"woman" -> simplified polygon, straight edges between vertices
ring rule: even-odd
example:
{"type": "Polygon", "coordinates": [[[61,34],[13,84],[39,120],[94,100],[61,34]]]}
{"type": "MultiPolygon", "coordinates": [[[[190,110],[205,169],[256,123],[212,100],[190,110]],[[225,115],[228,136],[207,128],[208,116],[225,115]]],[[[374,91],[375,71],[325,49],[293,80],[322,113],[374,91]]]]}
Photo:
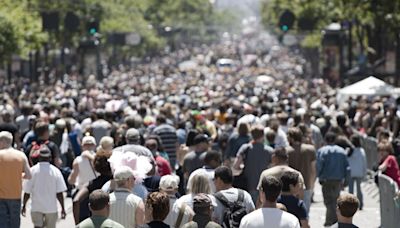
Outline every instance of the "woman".
{"type": "Polygon", "coordinates": [[[357,196],[359,200],[360,204],[359,205],[360,210],[362,210],[363,206],[363,196],[361,188],[361,183],[365,176],[366,176],[367,170],[367,164],[365,152],[363,148],[361,147],[360,136],[356,135],[352,135],[350,139],[354,147],[352,151],[348,155],[348,160],[350,167],[351,174],[351,178],[349,184],[349,192],[353,194],[354,190],[354,182],[356,183],[357,187],[357,196]]]}
{"type": "Polygon", "coordinates": [[[167,216],[169,212],[169,198],[168,194],[161,192],[154,192],[150,194],[149,194],[146,200],[146,219],[148,227],[153,228],[168,228],[171,227],[163,222],[163,221],[167,216]]]}
{"type": "Polygon", "coordinates": [[[388,176],[392,179],[397,183],[398,187],[400,187],[400,173],[399,166],[396,159],[392,154],[393,154],[393,149],[391,144],[387,141],[382,142],[378,144],[378,149],[380,160],[380,164],[378,169],[384,174],[388,176]]]}

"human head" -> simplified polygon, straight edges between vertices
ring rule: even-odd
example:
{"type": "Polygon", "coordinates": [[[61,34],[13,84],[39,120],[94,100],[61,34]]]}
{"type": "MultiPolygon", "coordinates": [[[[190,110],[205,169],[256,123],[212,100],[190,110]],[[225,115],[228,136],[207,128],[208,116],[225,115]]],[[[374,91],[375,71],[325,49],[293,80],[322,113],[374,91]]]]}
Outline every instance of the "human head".
{"type": "Polygon", "coordinates": [[[355,134],[353,134],[350,138],[351,143],[355,146],[353,147],[361,147],[361,139],[359,135],[355,134]]]}
{"type": "Polygon", "coordinates": [[[159,115],[156,117],[156,121],[157,125],[165,124],[166,122],[166,117],[163,115],[159,115]]]}
{"type": "Polygon", "coordinates": [[[337,121],[338,126],[343,127],[345,126],[347,120],[347,116],[346,118],[345,114],[342,113],[340,114],[336,117],[336,123],[337,121]]]}
{"type": "Polygon", "coordinates": [[[100,190],[94,190],[89,196],[89,208],[93,215],[102,215],[108,217],[109,213],[109,194],[100,190]]]}
{"type": "Polygon", "coordinates": [[[209,167],[214,169],[221,165],[221,154],[217,151],[214,150],[206,152],[206,154],[204,160],[205,165],[209,166],[209,167]]]}
{"type": "Polygon", "coordinates": [[[169,203],[169,197],[166,193],[162,192],[153,192],[148,195],[146,201],[146,214],[147,220],[152,221],[162,221],[166,218],[169,213],[170,208],[169,203]]]}
{"type": "Polygon", "coordinates": [[[178,190],[180,180],[178,176],[172,175],[165,175],[161,177],[159,185],[160,191],[165,192],[170,195],[174,195],[178,190]]]}
{"type": "Polygon", "coordinates": [[[90,151],[94,151],[96,147],[96,141],[94,137],[92,136],[84,136],[82,140],[81,146],[82,144],[82,150],[84,151],[88,150],[90,151]]]}
{"type": "Polygon", "coordinates": [[[325,140],[328,145],[330,144],[332,145],[333,143],[334,145],[337,137],[337,134],[331,131],[330,131],[328,132],[327,132],[325,136],[325,140]]]}
{"type": "Polygon", "coordinates": [[[190,193],[194,194],[203,193],[210,194],[211,192],[211,188],[208,180],[208,176],[206,174],[202,173],[197,173],[199,174],[194,175],[190,184],[188,187],[190,193]]]}
{"type": "Polygon", "coordinates": [[[288,140],[291,145],[296,144],[301,144],[303,137],[302,131],[297,127],[293,127],[288,129],[287,136],[288,140]]]}
{"type": "Polygon", "coordinates": [[[39,153],[39,161],[46,162],[50,162],[51,158],[51,153],[50,148],[43,144],[41,146],[40,144],[39,153]]]}
{"type": "Polygon", "coordinates": [[[207,151],[210,145],[209,146],[209,142],[210,138],[205,134],[200,134],[195,136],[193,142],[195,146],[195,151],[198,152],[202,152],[207,151]]]}
{"type": "Polygon", "coordinates": [[[12,146],[13,139],[13,135],[10,132],[6,131],[1,131],[0,134],[0,149],[4,149],[8,148],[12,146]]]}
{"type": "Polygon", "coordinates": [[[158,151],[162,151],[159,148],[161,142],[159,142],[155,136],[153,137],[154,136],[150,137],[149,135],[145,141],[145,147],[146,147],[154,154],[158,151]]]}
{"type": "Polygon", "coordinates": [[[288,162],[288,154],[285,148],[277,148],[273,150],[271,160],[272,165],[276,165],[285,164],[288,162]]]}
{"type": "Polygon", "coordinates": [[[112,174],[110,165],[108,161],[112,154],[111,152],[108,152],[102,149],[98,149],[95,156],[93,163],[93,164],[95,171],[96,171],[102,175],[106,175],[111,176],[112,174]]]}
{"type": "Polygon", "coordinates": [[[117,187],[122,188],[132,189],[134,185],[136,179],[135,178],[133,170],[130,167],[126,166],[120,166],[115,169],[113,176],[113,178],[116,183],[117,187]]]}
{"type": "Polygon", "coordinates": [[[49,138],[49,128],[48,123],[43,121],[40,121],[36,123],[34,127],[34,132],[37,137],[42,140],[48,140],[49,138]]]}
{"type": "Polygon", "coordinates": [[[264,137],[264,127],[260,125],[255,125],[257,126],[253,126],[251,130],[251,135],[253,139],[253,140],[257,141],[262,139],[263,141],[264,137]]]}
{"type": "Polygon", "coordinates": [[[112,150],[114,146],[114,139],[112,137],[108,136],[104,136],[100,139],[100,143],[99,143],[101,147],[102,148],[107,151],[112,151],[112,150]]]}
{"type": "Polygon", "coordinates": [[[377,147],[381,160],[385,159],[386,157],[392,154],[393,154],[393,148],[391,144],[387,141],[383,141],[379,143],[377,147]]]}
{"type": "Polygon", "coordinates": [[[243,122],[239,124],[237,130],[238,128],[238,131],[239,135],[244,136],[244,135],[248,135],[250,130],[249,124],[245,122],[243,122]]]}
{"type": "Polygon", "coordinates": [[[337,208],[336,212],[339,222],[346,222],[345,220],[351,220],[349,221],[350,223],[352,218],[357,211],[359,207],[359,201],[356,196],[353,195],[348,193],[344,193],[346,194],[341,194],[337,200],[337,208]]]}
{"type": "Polygon", "coordinates": [[[281,193],[282,188],[282,184],[280,180],[272,176],[265,176],[267,177],[263,177],[261,187],[259,191],[260,191],[260,198],[262,203],[264,204],[269,202],[270,203],[276,203],[278,197],[281,193]]]}
{"type": "Polygon", "coordinates": [[[125,137],[127,144],[139,144],[140,142],[140,134],[138,130],[134,128],[129,128],[131,129],[128,129],[125,135],[125,137]]]}
{"type": "Polygon", "coordinates": [[[282,192],[291,193],[292,195],[296,195],[300,192],[301,188],[301,185],[299,181],[299,174],[295,172],[291,171],[287,171],[285,172],[284,172],[280,179],[282,183],[282,192]]]}
{"type": "Polygon", "coordinates": [[[208,195],[203,193],[199,193],[193,197],[193,211],[195,212],[196,216],[202,216],[200,215],[211,217],[211,216],[213,209],[212,201],[208,195]]]}
{"type": "Polygon", "coordinates": [[[216,187],[217,192],[218,191],[229,188],[231,185],[232,187],[233,180],[233,176],[232,171],[229,167],[223,166],[219,166],[221,167],[216,168],[214,172],[214,183],[216,187]]]}

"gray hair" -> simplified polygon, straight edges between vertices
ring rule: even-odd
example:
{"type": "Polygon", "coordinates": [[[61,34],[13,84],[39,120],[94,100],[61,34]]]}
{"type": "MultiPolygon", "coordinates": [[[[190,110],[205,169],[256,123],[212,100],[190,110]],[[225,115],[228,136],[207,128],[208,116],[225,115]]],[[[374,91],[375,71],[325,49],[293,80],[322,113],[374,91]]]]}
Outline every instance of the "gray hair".
{"type": "Polygon", "coordinates": [[[201,173],[200,173],[193,176],[189,187],[190,193],[195,194],[203,193],[207,194],[211,194],[211,189],[207,174],[201,173]]]}
{"type": "Polygon", "coordinates": [[[1,131],[0,134],[0,143],[4,144],[6,147],[10,147],[12,144],[13,140],[13,136],[10,132],[6,131],[1,131]]]}

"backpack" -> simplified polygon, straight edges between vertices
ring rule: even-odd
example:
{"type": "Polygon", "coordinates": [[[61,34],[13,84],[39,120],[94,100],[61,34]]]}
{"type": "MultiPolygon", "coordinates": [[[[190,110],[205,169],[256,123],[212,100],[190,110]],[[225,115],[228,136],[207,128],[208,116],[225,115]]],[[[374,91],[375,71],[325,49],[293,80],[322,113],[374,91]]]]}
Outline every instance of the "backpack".
{"type": "Polygon", "coordinates": [[[240,189],[238,189],[238,200],[234,202],[230,202],[221,192],[215,193],[214,196],[224,205],[225,209],[223,215],[222,227],[227,228],[238,228],[242,219],[247,213],[246,208],[243,202],[244,202],[244,191],[240,189]]]}
{"type": "Polygon", "coordinates": [[[41,144],[36,141],[34,141],[31,143],[31,147],[29,151],[28,152],[29,158],[29,162],[31,166],[35,165],[39,162],[40,150],[43,146],[44,145],[48,146],[47,145],[49,141],[46,141],[42,143],[41,144]]]}

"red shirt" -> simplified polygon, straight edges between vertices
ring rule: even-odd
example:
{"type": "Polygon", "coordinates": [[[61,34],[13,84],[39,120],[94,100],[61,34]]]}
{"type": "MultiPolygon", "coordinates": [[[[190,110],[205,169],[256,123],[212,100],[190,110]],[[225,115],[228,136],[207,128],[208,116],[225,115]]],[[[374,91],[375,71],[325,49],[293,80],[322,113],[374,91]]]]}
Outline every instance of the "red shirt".
{"type": "Polygon", "coordinates": [[[162,176],[167,175],[172,173],[170,165],[168,161],[161,156],[155,156],[155,160],[158,168],[159,175],[162,176]]]}
{"type": "Polygon", "coordinates": [[[383,163],[384,164],[385,164],[387,168],[386,169],[384,173],[386,175],[393,179],[397,184],[399,188],[400,186],[400,173],[399,166],[396,159],[393,155],[389,155],[385,160],[383,163]]]}

